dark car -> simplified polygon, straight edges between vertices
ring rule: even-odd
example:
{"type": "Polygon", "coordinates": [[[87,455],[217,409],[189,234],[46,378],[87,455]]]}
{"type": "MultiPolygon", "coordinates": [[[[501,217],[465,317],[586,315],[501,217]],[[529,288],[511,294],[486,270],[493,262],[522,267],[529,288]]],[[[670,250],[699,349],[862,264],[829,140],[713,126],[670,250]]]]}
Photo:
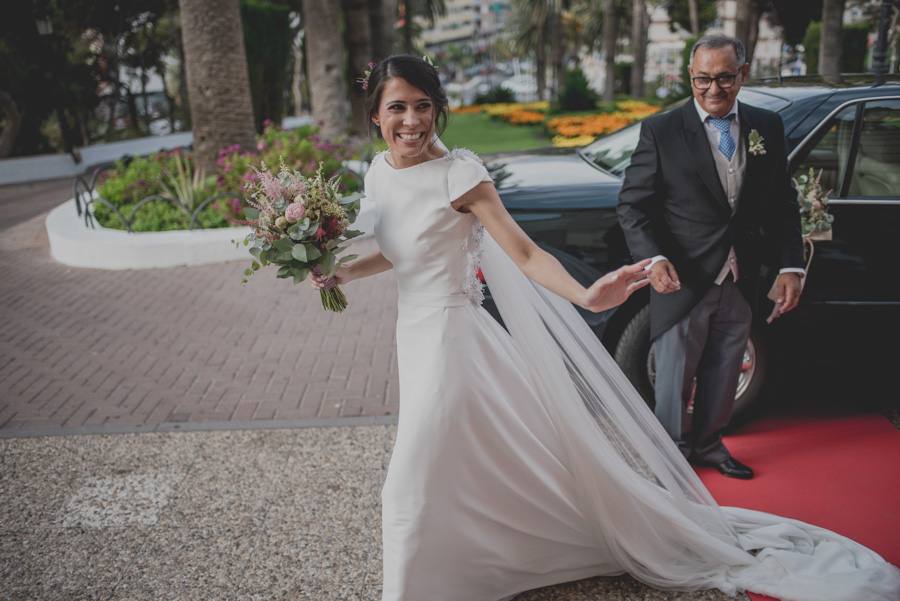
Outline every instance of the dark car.
{"type": "MultiPolygon", "coordinates": [[[[739,101],[778,112],[783,118],[794,176],[820,170],[823,188],[831,189],[830,212],[834,217],[833,240],[817,242],[799,307],[771,324],[755,323],[748,345],[736,400],[736,414],[746,410],[757,399],[773,367],[800,358],[816,360],[867,349],[896,348],[895,336],[900,332],[900,140],[900,77],[890,75],[886,85],[875,86],[872,76],[844,76],[840,84],[812,77],[750,82],[740,90],[739,101]]],[[[617,195],[639,136],[640,124],[635,123],[576,151],[548,150],[496,155],[487,162],[504,204],[522,228],[542,247],[558,258],[584,285],[632,260],[616,216],[617,195]]],[[[618,308],[597,315],[583,312],[584,318],[651,406],[653,369],[649,335],[649,292],[646,287],[618,308]]],[[[762,290],[759,312],[764,319],[772,306],[762,290]]],[[[486,308],[497,314],[489,300],[486,308]]]]}

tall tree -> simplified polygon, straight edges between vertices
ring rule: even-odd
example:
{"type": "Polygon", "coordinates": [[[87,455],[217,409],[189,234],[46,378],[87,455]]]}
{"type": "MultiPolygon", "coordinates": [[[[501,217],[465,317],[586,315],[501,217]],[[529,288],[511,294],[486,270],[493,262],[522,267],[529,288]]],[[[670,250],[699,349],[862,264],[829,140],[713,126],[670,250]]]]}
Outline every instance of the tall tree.
{"type": "Polygon", "coordinates": [[[746,49],[746,62],[751,64],[755,51],[755,47],[758,37],[758,27],[761,14],[763,8],[759,0],[736,0],[735,29],[735,36],[744,42],[746,49]]]}
{"type": "Polygon", "coordinates": [[[822,32],[820,42],[820,52],[818,69],[820,74],[826,77],[839,77],[841,70],[841,64],[843,17],[845,5],[845,0],[823,0],[822,23],[822,32]]]}
{"type": "Polygon", "coordinates": [[[537,96],[539,100],[544,100],[546,92],[546,47],[548,36],[548,29],[550,22],[550,12],[546,1],[514,0],[515,10],[511,14],[504,27],[508,30],[516,42],[518,52],[533,53],[537,96]]]}
{"type": "Polygon", "coordinates": [[[348,79],[350,83],[349,92],[351,107],[351,130],[355,133],[361,135],[368,130],[368,121],[364,113],[364,92],[357,80],[364,77],[368,62],[373,61],[371,22],[369,8],[367,0],[341,0],[345,23],[345,32],[344,41],[348,56],[348,79]]]}
{"type": "Polygon", "coordinates": [[[699,34],[708,28],[718,16],[717,0],[667,0],[664,4],[670,20],[670,28],[673,32],[680,28],[692,32],[696,29],[699,34]],[[696,23],[693,23],[693,5],[696,5],[696,23]]]}
{"type": "Polygon", "coordinates": [[[339,25],[341,17],[339,5],[331,0],[304,0],[303,5],[304,22],[306,26],[305,41],[306,45],[307,67],[312,113],[314,120],[321,123],[321,132],[323,136],[330,138],[338,137],[346,132],[347,126],[346,88],[344,64],[344,52],[339,25]]]}
{"type": "Polygon", "coordinates": [[[238,0],[181,0],[181,14],[189,100],[191,105],[195,165],[209,173],[215,170],[218,152],[222,149],[237,144],[244,148],[255,148],[255,136],[249,79],[238,0]]]}
{"type": "Polygon", "coordinates": [[[631,75],[631,94],[636,97],[641,97],[645,96],[644,75],[644,69],[646,60],[648,19],[646,0],[633,0],[632,11],[632,36],[633,60],[631,75]]]}
{"type": "Polygon", "coordinates": [[[820,21],[822,12],[822,0],[770,0],[771,10],[770,14],[774,19],[775,23],[782,28],[784,42],[792,47],[801,43],[810,21],[820,21]]]}
{"type": "Polygon", "coordinates": [[[445,0],[400,0],[398,6],[398,10],[402,11],[403,25],[403,34],[404,52],[407,54],[415,54],[415,49],[413,41],[414,35],[414,21],[418,16],[424,19],[433,27],[436,17],[446,15],[446,7],[445,0]]]}
{"type": "Polygon", "coordinates": [[[371,62],[378,62],[395,53],[396,37],[396,28],[397,0],[368,0],[370,19],[372,53],[371,62]]]}
{"type": "Polygon", "coordinates": [[[691,36],[695,37],[699,37],[701,32],[700,29],[700,21],[698,0],[688,0],[688,4],[691,36]]]}
{"type": "Polygon", "coordinates": [[[557,97],[562,93],[564,82],[564,58],[562,24],[562,0],[550,0],[552,6],[551,25],[551,55],[552,69],[554,81],[554,92],[557,97]]]}
{"type": "Polygon", "coordinates": [[[616,69],[615,61],[617,37],[616,32],[616,9],[615,0],[603,0],[604,11],[603,34],[603,44],[605,63],[605,87],[602,99],[606,102],[613,102],[615,93],[616,69]]]}

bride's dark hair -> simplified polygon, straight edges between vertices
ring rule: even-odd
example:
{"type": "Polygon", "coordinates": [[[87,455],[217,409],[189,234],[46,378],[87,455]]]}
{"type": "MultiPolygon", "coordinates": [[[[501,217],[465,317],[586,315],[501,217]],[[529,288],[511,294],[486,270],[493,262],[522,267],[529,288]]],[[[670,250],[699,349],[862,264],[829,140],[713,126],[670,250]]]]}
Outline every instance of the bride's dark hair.
{"type": "Polygon", "coordinates": [[[380,128],[372,123],[372,118],[377,114],[385,84],[391,79],[398,77],[402,78],[410,84],[425,93],[432,101],[436,110],[435,123],[435,132],[439,137],[446,127],[449,115],[449,105],[446,91],[442,88],[438,74],[434,67],[424,60],[413,56],[405,55],[395,55],[382,60],[371,70],[366,87],[365,110],[370,129],[375,131],[378,137],[382,137],[380,128]]]}

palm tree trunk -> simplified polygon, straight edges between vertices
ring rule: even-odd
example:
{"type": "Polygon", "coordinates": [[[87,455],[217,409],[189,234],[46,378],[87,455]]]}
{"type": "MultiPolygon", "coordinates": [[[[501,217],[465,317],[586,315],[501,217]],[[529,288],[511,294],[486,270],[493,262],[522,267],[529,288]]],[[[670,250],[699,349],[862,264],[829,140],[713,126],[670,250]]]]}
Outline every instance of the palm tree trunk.
{"type": "Polygon", "coordinates": [[[350,83],[351,127],[354,134],[363,135],[368,129],[368,123],[364,110],[364,92],[357,80],[366,76],[365,72],[373,54],[372,50],[369,6],[366,0],[342,0],[342,5],[345,22],[345,32],[344,41],[348,55],[348,79],[350,83]]]}
{"type": "Polygon", "coordinates": [[[409,55],[414,54],[414,49],[412,37],[412,23],[413,17],[410,0],[399,0],[399,10],[402,10],[403,24],[403,44],[404,52],[409,55]]]}
{"type": "Polygon", "coordinates": [[[646,0],[633,0],[632,36],[633,60],[631,75],[631,94],[638,98],[645,96],[644,75],[644,69],[646,60],[647,42],[647,23],[646,0]]]}
{"type": "Polygon", "coordinates": [[[821,37],[820,41],[819,74],[828,77],[838,77],[840,73],[842,47],[843,14],[846,0],[824,0],[823,5],[821,37]]]}
{"type": "Polygon", "coordinates": [[[699,15],[698,0],[688,0],[691,31],[693,37],[700,37],[700,26],[699,15]]]}
{"type": "Polygon", "coordinates": [[[603,45],[604,49],[606,72],[606,82],[603,97],[604,102],[614,102],[616,73],[615,57],[616,51],[616,13],[615,0],[604,0],[603,45]]]}
{"type": "Polygon", "coordinates": [[[324,137],[335,138],[345,133],[347,128],[346,90],[343,60],[344,51],[340,34],[340,16],[339,5],[331,0],[303,0],[303,10],[306,34],[307,72],[313,119],[322,124],[320,132],[324,137]]]}
{"type": "Polygon", "coordinates": [[[181,16],[189,101],[191,106],[195,165],[207,173],[214,173],[219,150],[236,144],[247,150],[255,147],[254,121],[247,65],[238,0],[181,0],[181,16]]]}
{"type": "Polygon", "coordinates": [[[553,4],[553,10],[551,15],[552,59],[552,67],[554,82],[554,95],[557,99],[563,90],[564,82],[563,48],[561,25],[561,14],[562,10],[561,5],[561,0],[552,0],[553,4]]]}
{"type": "Polygon", "coordinates": [[[396,0],[368,0],[370,14],[369,18],[371,34],[372,55],[369,60],[376,63],[394,54],[396,36],[394,27],[396,20],[396,0]]]}
{"type": "Polygon", "coordinates": [[[545,19],[541,19],[537,25],[538,29],[537,42],[535,48],[535,72],[538,101],[543,101],[546,97],[546,43],[545,36],[546,24],[545,19]]]}

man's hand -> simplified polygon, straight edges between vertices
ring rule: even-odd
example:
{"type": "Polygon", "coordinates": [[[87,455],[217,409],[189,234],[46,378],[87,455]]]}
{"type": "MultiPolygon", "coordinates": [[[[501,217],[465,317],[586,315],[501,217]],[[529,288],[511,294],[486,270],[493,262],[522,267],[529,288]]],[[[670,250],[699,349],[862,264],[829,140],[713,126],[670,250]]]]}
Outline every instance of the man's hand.
{"type": "Polygon", "coordinates": [[[648,279],[655,290],[661,294],[666,294],[680,290],[681,286],[676,270],[670,261],[663,259],[653,264],[649,271],[648,279]]]}
{"type": "Polygon", "coordinates": [[[786,272],[779,275],[775,284],[777,295],[774,307],[766,322],[770,324],[775,319],[781,315],[790,311],[797,306],[801,292],[800,281],[801,277],[799,273],[793,272],[786,272]]]}

